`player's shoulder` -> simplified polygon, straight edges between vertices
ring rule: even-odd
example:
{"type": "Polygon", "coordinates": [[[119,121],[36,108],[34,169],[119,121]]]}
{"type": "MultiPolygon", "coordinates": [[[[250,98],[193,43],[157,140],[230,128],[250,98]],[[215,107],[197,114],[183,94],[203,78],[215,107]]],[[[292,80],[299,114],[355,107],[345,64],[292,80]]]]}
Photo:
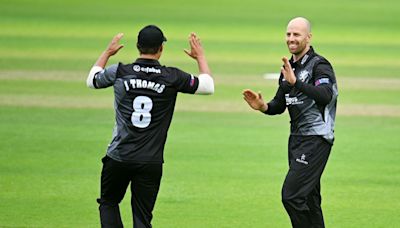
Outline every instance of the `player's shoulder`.
{"type": "Polygon", "coordinates": [[[326,64],[331,66],[331,64],[328,60],[328,59],[321,55],[317,53],[314,53],[314,59],[316,60],[316,64],[326,64]]]}
{"type": "Polygon", "coordinates": [[[317,78],[320,76],[324,76],[324,77],[328,76],[332,81],[336,81],[335,77],[335,73],[333,67],[329,61],[324,57],[320,55],[318,55],[318,58],[313,68],[313,75],[317,78]]]}
{"type": "Polygon", "coordinates": [[[118,65],[121,63],[115,63],[113,64],[112,64],[106,67],[105,69],[107,69],[112,70],[110,69],[115,70],[120,66],[118,65]]]}
{"type": "Polygon", "coordinates": [[[131,69],[133,67],[134,63],[127,63],[119,62],[115,64],[113,64],[117,66],[117,68],[130,68],[131,69]]]}
{"type": "Polygon", "coordinates": [[[173,73],[180,73],[184,72],[184,71],[176,67],[170,66],[162,66],[162,67],[166,72],[173,73]]]}
{"type": "Polygon", "coordinates": [[[131,73],[133,69],[133,64],[131,63],[126,64],[122,62],[117,62],[119,63],[114,64],[116,71],[117,75],[121,76],[122,75],[126,75],[131,73]]]}
{"type": "Polygon", "coordinates": [[[313,66],[313,70],[314,72],[323,73],[332,72],[329,74],[333,74],[333,68],[331,63],[323,56],[318,54],[319,53],[314,53],[313,59],[314,63],[313,66]]]}
{"type": "Polygon", "coordinates": [[[176,78],[179,78],[185,75],[191,75],[191,74],[184,71],[176,67],[167,66],[163,66],[162,71],[168,76],[176,78]]]}

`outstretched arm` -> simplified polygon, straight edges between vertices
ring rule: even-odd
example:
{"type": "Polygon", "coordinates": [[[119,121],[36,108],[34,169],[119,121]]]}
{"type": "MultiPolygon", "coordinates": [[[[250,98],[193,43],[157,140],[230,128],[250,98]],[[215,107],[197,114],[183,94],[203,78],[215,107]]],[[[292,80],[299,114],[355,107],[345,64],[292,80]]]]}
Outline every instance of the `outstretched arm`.
{"type": "Polygon", "coordinates": [[[257,93],[249,89],[247,89],[243,91],[243,93],[244,99],[252,109],[257,110],[262,112],[266,112],[268,110],[268,106],[264,101],[260,92],[257,93]]]}
{"type": "Polygon", "coordinates": [[[96,74],[104,69],[110,57],[114,55],[122,48],[123,48],[123,45],[119,44],[120,39],[123,37],[123,33],[120,33],[115,36],[114,37],[108,46],[105,51],[103,51],[94,65],[91,69],[88,76],[87,81],[87,86],[90,88],[95,88],[95,82],[94,84],[95,76],[96,74]]]}
{"type": "Polygon", "coordinates": [[[198,77],[199,79],[199,84],[198,88],[195,93],[198,94],[213,94],[214,92],[214,82],[212,77],[211,76],[211,72],[208,65],[206,58],[204,54],[204,51],[202,46],[200,40],[195,33],[191,33],[189,36],[190,51],[185,49],[184,52],[191,57],[197,61],[199,72],[200,73],[198,77]]]}
{"type": "Polygon", "coordinates": [[[261,111],[265,114],[269,115],[273,115],[280,114],[284,112],[286,108],[285,97],[285,89],[280,85],[277,91],[275,96],[270,102],[266,103],[265,103],[260,92],[257,93],[249,89],[247,89],[243,91],[244,99],[249,105],[249,106],[255,110],[261,111]]]}

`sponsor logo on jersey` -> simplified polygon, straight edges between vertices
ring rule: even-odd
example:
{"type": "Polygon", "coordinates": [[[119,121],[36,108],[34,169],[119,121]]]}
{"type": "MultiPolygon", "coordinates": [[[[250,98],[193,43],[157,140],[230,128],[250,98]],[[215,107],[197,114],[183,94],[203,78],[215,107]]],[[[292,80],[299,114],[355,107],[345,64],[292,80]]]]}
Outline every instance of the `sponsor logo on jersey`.
{"type": "Polygon", "coordinates": [[[151,73],[156,73],[160,74],[161,72],[161,70],[153,67],[142,67],[138,65],[133,65],[133,69],[135,72],[139,72],[142,71],[140,72],[151,73]]]}
{"type": "Polygon", "coordinates": [[[297,97],[290,97],[289,94],[285,94],[286,105],[288,106],[289,105],[296,105],[305,103],[303,101],[299,101],[297,97]]]}
{"type": "Polygon", "coordinates": [[[296,159],[296,163],[297,162],[307,165],[309,164],[307,160],[306,162],[306,155],[304,154],[302,154],[299,160],[299,158],[296,159]]]}

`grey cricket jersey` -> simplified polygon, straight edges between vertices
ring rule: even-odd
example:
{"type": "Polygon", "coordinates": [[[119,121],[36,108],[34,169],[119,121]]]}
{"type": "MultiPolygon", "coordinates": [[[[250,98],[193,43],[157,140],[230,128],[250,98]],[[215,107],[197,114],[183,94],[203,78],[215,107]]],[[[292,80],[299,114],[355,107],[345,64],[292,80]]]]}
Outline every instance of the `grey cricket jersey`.
{"type": "Polygon", "coordinates": [[[314,52],[312,46],[309,51],[299,60],[295,62],[291,58],[290,63],[297,79],[295,85],[291,86],[284,78],[282,73],[279,80],[279,87],[275,96],[268,104],[268,109],[265,113],[270,115],[281,114],[287,108],[290,115],[291,135],[319,135],[326,139],[329,143],[333,144],[334,138],[334,130],[338,92],[336,78],[331,64],[323,57],[314,52]]]}
{"type": "Polygon", "coordinates": [[[117,161],[133,163],[163,163],[164,146],[166,141],[168,131],[173,115],[177,94],[178,92],[194,94],[197,89],[199,82],[197,77],[172,67],[161,66],[159,62],[155,60],[138,58],[134,63],[128,64],[119,64],[113,65],[96,74],[94,78],[94,84],[96,88],[104,88],[113,86],[114,90],[115,127],[114,128],[111,142],[108,147],[107,151],[107,155],[117,161]]]}

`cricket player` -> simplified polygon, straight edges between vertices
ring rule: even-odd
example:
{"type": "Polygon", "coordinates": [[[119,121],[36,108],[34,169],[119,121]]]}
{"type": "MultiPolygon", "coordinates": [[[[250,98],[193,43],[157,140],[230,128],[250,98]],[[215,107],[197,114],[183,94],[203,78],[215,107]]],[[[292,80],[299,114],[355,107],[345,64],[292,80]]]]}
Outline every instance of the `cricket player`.
{"type": "Polygon", "coordinates": [[[123,46],[119,42],[123,35],[122,33],[116,35],[107,48],[100,56],[90,71],[87,80],[87,87],[95,89],[113,87],[114,93],[115,125],[111,141],[108,147],[106,155],[102,160],[103,164],[101,175],[101,193],[98,199],[101,223],[102,227],[108,227],[112,228],[123,227],[120,215],[119,204],[123,198],[129,183],[131,192],[131,204],[134,224],[134,228],[151,228],[152,213],[160,185],[162,173],[164,146],[171,121],[178,92],[192,94],[214,94],[214,82],[200,41],[196,34],[192,33],[189,37],[190,50],[184,50],[188,55],[197,61],[199,72],[198,77],[175,68],[163,66],[158,61],[163,53],[164,45],[167,40],[162,31],[157,26],[149,25],[139,31],[137,45],[140,55],[133,63],[126,64],[120,63],[106,67],[109,58],[117,53],[123,46]]]}
{"type": "Polygon", "coordinates": [[[282,201],[285,208],[290,217],[293,228],[317,228],[324,227],[324,221],[321,207],[320,180],[331,150],[334,140],[334,127],[338,92],[335,75],[331,65],[325,58],[317,54],[310,44],[312,36],[310,23],[306,18],[298,17],[291,20],[288,24],[286,34],[286,41],[289,51],[293,55],[289,60],[284,56],[279,81],[279,86],[275,96],[270,102],[265,103],[261,94],[248,89],[243,92],[244,98],[251,108],[258,110],[268,115],[274,115],[283,113],[287,107],[291,122],[288,150],[289,169],[282,188],[282,201]]]}

